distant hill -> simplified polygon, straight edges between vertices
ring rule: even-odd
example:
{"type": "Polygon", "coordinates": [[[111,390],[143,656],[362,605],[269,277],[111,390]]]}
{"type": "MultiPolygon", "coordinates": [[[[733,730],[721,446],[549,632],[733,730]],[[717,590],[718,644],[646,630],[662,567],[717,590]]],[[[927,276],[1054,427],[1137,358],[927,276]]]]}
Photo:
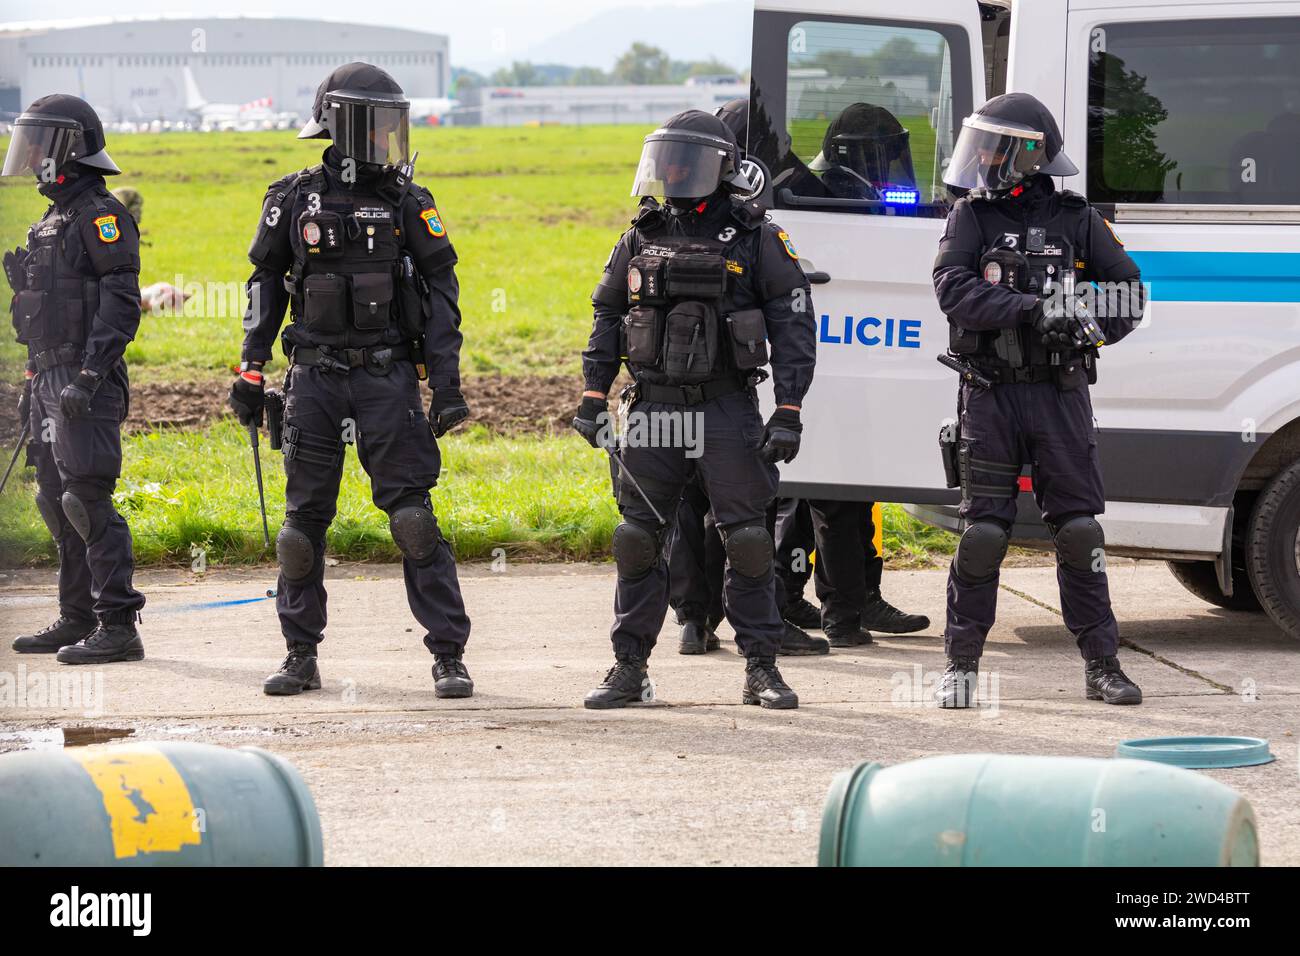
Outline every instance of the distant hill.
{"type": "MultiPolygon", "coordinates": [[[[750,62],[753,0],[719,0],[715,2],[690,7],[637,5],[603,12],[543,39],[511,58],[539,63],[557,63],[575,66],[592,66],[608,70],[633,42],[637,40],[663,48],[672,59],[682,61],[705,60],[714,57],[738,70],[746,69],[750,62]]],[[[455,46],[453,41],[452,54],[455,60],[455,46]]],[[[508,65],[508,61],[491,66],[508,65]]]]}

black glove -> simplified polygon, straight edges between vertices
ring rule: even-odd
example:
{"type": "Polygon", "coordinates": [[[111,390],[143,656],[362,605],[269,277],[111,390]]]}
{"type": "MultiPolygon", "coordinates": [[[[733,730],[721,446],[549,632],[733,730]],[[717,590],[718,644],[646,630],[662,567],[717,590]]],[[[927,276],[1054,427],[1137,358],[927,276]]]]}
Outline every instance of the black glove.
{"type": "Polygon", "coordinates": [[[1065,351],[1074,347],[1074,339],[1072,334],[1070,317],[1058,310],[1047,310],[1039,313],[1033,324],[1035,331],[1039,334],[1046,349],[1056,352],[1065,351]]]}
{"type": "Polygon", "coordinates": [[[430,405],[429,419],[435,438],[439,438],[470,415],[470,410],[460,390],[453,386],[438,386],[433,389],[433,394],[430,405]]]}
{"type": "Polygon", "coordinates": [[[584,396],[577,412],[571,423],[573,428],[594,448],[603,448],[599,433],[608,425],[608,404],[606,399],[590,396],[584,396]]]}
{"type": "Polygon", "coordinates": [[[763,442],[759,450],[760,458],[769,463],[781,462],[788,463],[794,460],[800,448],[802,427],[799,410],[778,407],[766,423],[763,442]]]}
{"type": "Polygon", "coordinates": [[[26,378],[20,396],[17,408],[20,429],[28,424],[30,417],[31,401],[32,379],[26,378]]]}
{"type": "Polygon", "coordinates": [[[89,414],[91,402],[103,379],[99,374],[88,369],[82,369],[76,378],[60,392],[60,407],[65,418],[83,417],[89,414]]]}
{"type": "Polygon", "coordinates": [[[229,389],[228,402],[241,424],[247,427],[251,425],[261,426],[265,400],[264,379],[260,370],[250,369],[241,373],[229,389]]]}
{"type": "Polygon", "coordinates": [[[26,274],[24,265],[27,254],[26,250],[20,247],[12,251],[5,251],[3,258],[3,268],[7,279],[12,289],[16,293],[24,291],[26,284],[26,274]]]}

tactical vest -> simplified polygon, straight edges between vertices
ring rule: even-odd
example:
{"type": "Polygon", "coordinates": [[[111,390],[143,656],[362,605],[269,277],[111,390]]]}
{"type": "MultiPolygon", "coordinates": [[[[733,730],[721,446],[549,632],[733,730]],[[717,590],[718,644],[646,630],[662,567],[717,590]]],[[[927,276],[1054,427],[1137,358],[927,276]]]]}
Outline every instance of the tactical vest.
{"type": "Polygon", "coordinates": [[[99,303],[99,278],[91,270],[76,222],[80,216],[109,213],[108,198],[90,189],[75,197],[66,209],[52,204],[44,217],[29,229],[24,263],[25,289],[14,296],[13,321],[19,343],[26,345],[31,356],[68,344],[83,350],[99,303]]]}
{"type": "Polygon", "coordinates": [[[294,260],[284,285],[290,294],[292,325],[285,333],[286,353],[301,345],[338,349],[400,344],[418,339],[424,332],[419,305],[403,295],[403,288],[416,281],[409,258],[403,255],[400,236],[402,191],[389,198],[372,191],[332,189],[320,165],[302,171],[294,184],[296,195],[286,207],[292,226],[290,237],[294,260]]]}
{"type": "MultiPolygon", "coordinates": [[[[1090,217],[1077,215],[1088,208],[1086,201],[1075,193],[1062,192],[1057,214],[1040,223],[1031,220],[1017,226],[1006,216],[977,215],[985,250],[978,265],[978,272],[986,281],[1040,297],[1046,304],[1074,294],[1076,285],[1087,264],[1081,256],[1087,252],[1090,217]]],[[[1028,324],[987,332],[971,331],[950,322],[950,351],[970,357],[987,368],[1021,370],[1026,380],[1064,379],[1077,372],[1089,382],[1096,382],[1095,353],[1074,351],[1052,352],[1044,346],[1040,335],[1028,324]]],[[[1078,385],[1080,381],[1057,381],[1063,387],[1078,385]]],[[[1004,377],[1013,381],[1015,373],[1004,377]]]]}
{"type": "Polygon", "coordinates": [[[746,266],[737,260],[738,246],[764,220],[760,211],[756,218],[741,211],[720,226],[716,236],[668,236],[665,214],[649,207],[635,222],[639,251],[629,262],[627,274],[628,311],[623,320],[623,357],[638,380],[674,386],[694,385],[756,370],[768,363],[765,317],[761,309],[736,310],[732,306],[732,285],[746,266]]]}

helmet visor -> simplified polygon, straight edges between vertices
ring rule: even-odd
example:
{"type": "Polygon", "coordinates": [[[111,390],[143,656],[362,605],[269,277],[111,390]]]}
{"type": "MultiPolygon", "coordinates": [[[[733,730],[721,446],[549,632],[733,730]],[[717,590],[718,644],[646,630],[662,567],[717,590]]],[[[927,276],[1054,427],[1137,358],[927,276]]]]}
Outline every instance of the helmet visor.
{"type": "Polygon", "coordinates": [[[993,123],[976,116],[963,120],[963,128],[943,178],[948,185],[966,189],[984,188],[995,192],[1009,189],[1029,175],[1037,171],[1047,162],[1042,133],[1012,124],[993,123]]]}
{"type": "Polygon", "coordinates": [[[716,145],[700,139],[669,138],[659,134],[650,134],[645,143],[631,193],[632,196],[661,196],[667,199],[701,199],[712,195],[721,185],[724,173],[724,163],[728,163],[731,154],[720,144],[716,145]]]}
{"type": "Polygon", "coordinates": [[[331,96],[327,98],[324,110],[324,118],[334,145],[343,155],[365,164],[397,166],[406,163],[409,158],[409,104],[393,102],[381,105],[337,99],[331,96]]]}
{"type": "Polygon", "coordinates": [[[53,182],[57,170],[77,157],[82,139],[80,126],[73,121],[44,116],[39,120],[20,116],[14,123],[12,134],[0,176],[33,175],[53,182]]]}

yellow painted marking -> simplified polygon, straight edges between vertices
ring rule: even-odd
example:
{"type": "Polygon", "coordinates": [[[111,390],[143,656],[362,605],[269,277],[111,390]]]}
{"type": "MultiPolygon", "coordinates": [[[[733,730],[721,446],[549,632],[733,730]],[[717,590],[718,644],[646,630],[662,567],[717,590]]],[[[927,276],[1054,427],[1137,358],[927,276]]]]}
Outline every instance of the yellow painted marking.
{"type": "Polygon", "coordinates": [[[180,851],[185,845],[200,845],[202,836],[195,824],[195,808],[186,784],[170,761],[157,748],[141,745],[125,745],[106,747],[90,747],[68,753],[80,763],[102,795],[105,810],[110,820],[115,856],[120,859],[147,853],[180,851]]]}

